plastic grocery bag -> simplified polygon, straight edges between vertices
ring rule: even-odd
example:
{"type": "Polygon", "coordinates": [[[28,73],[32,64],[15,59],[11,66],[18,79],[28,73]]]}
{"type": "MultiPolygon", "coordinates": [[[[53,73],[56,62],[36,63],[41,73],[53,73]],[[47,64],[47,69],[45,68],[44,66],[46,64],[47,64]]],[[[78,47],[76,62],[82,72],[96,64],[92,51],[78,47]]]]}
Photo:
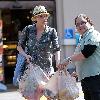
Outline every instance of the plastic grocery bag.
{"type": "Polygon", "coordinates": [[[56,97],[58,93],[58,80],[59,72],[58,71],[56,72],[55,73],[49,80],[45,86],[44,95],[48,98],[52,98],[53,99],[58,97],[56,97]]]}
{"type": "Polygon", "coordinates": [[[57,97],[61,100],[72,100],[76,99],[79,95],[79,89],[77,85],[76,86],[76,82],[75,78],[70,75],[68,71],[64,70],[60,71],[59,72],[58,81],[58,85],[59,95],[58,93],[59,97],[57,97]]]}
{"type": "Polygon", "coordinates": [[[37,89],[42,88],[40,89],[44,88],[44,86],[48,81],[49,79],[40,67],[36,65],[30,63],[29,65],[28,63],[28,68],[24,73],[24,74],[21,78],[19,82],[19,92],[21,92],[21,93],[26,99],[30,98],[30,99],[35,97],[35,95],[37,92],[36,93],[37,89]]]}
{"type": "Polygon", "coordinates": [[[44,96],[45,94],[45,96],[53,99],[56,100],[56,99],[61,100],[73,100],[79,96],[79,89],[76,84],[76,80],[70,75],[68,71],[62,70],[63,71],[59,71],[55,72],[55,73],[50,79],[45,86],[44,96]]]}

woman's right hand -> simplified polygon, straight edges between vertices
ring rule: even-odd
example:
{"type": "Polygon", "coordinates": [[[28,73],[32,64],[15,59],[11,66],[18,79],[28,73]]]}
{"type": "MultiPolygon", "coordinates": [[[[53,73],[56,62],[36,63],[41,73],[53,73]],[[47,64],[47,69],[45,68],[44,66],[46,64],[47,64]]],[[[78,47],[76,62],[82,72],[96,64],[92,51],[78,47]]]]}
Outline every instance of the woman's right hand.
{"type": "Polygon", "coordinates": [[[27,63],[31,63],[30,62],[32,59],[33,58],[29,55],[27,55],[21,46],[22,45],[18,45],[17,48],[17,49],[19,52],[20,53],[24,56],[26,57],[26,59],[27,63]]]}
{"type": "Polygon", "coordinates": [[[31,63],[30,62],[32,59],[33,58],[29,55],[24,56],[26,57],[26,58],[27,63],[31,63]]]}

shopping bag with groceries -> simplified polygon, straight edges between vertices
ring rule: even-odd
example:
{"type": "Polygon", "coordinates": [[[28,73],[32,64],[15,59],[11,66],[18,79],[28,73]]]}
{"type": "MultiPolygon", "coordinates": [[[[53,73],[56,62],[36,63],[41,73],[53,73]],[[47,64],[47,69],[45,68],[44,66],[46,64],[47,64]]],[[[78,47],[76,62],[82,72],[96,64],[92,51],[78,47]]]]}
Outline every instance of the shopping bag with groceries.
{"type": "Polygon", "coordinates": [[[39,66],[31,63],[30,62],[27,66],[27,69],[25,71],[23,76],[21,76],[21,78],[19,82],[19,91],[22,95],[23,96],[27,99],[30,98],[34,98],[34,95],[38,88],[39,90],[41,87],[41,91],[43,89],[45,84],[47,83],[49,79],[43,71],[39,66]]]}
{"type": "Polygon", "coordinates": [[[76,82],[75,78],[70,75],[68,71],[67,72],[65,68],[64,70],[57,71],[54,75],[55,76],[52,76],[45,86],[45,90],[44,95],[47,97],[55,99],[54,98],[56,99],[63,100],[73,100],[79,96],[79,89],[76,83],[76,82]]]}

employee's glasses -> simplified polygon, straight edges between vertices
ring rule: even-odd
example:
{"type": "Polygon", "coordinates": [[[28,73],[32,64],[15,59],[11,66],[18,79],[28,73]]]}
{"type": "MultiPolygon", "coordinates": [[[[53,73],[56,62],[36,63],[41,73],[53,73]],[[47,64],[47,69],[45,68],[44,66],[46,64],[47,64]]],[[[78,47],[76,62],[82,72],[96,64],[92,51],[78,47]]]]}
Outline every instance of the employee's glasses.
{"type": "Polygon", "coordinates": [[[88,22],[81,21],[80,23],[76,23],[76,27],[80,27],[78,26],[83,25],[87,23],[88,22]]]}

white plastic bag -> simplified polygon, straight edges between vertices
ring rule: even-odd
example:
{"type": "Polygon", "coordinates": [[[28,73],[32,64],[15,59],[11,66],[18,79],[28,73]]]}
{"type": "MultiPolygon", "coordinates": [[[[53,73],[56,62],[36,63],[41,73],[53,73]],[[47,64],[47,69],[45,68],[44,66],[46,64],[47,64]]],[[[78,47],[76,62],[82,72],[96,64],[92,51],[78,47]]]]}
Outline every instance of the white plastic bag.
{"type": "Polygon", "coordinates": [[[44,95],[49,98],[53,98],[52,99],[56,98],[56,97],[58,93],[58,80],[59,72],[56,72],[49,80],[45,86],[45,88],[44,95]]]}
{"type": "Polygon", "coordinates": [[[35,93],[36,93],[36,92],[39,86],[40,89],[40,87],[43,88],[45,84],[46,84],[49,79],[40,67],[36,65],[34,65],[30,63],[29,65],[28,63],[28,68],[24,73],[24,74],[21,78],[19,82],[19,90],[24,97],[27,98],[33,98],[35,93]]]}
{"type": "Polygon", "coordinates": [[[63,70],[59,72],[58,81],[59,97],[59,99],[64,100],[72,100],[76,99],[79,95],[79,89],[77,85],[76,86],[76,82],[75,78],[70,75],[68,71],[64,70],[63,72],[63,70]]]}
{"type": "Polygon", "coordinates": [[[61,71],[57,71],[50,79],[45,86],[45,90],[44,95],[47,97],[55,99],[64,100],[73,100],[79,96],[79,89],[76,84],[76,80],[72,77],[71,76],[68,71],[63,70],[61,71]]]}

